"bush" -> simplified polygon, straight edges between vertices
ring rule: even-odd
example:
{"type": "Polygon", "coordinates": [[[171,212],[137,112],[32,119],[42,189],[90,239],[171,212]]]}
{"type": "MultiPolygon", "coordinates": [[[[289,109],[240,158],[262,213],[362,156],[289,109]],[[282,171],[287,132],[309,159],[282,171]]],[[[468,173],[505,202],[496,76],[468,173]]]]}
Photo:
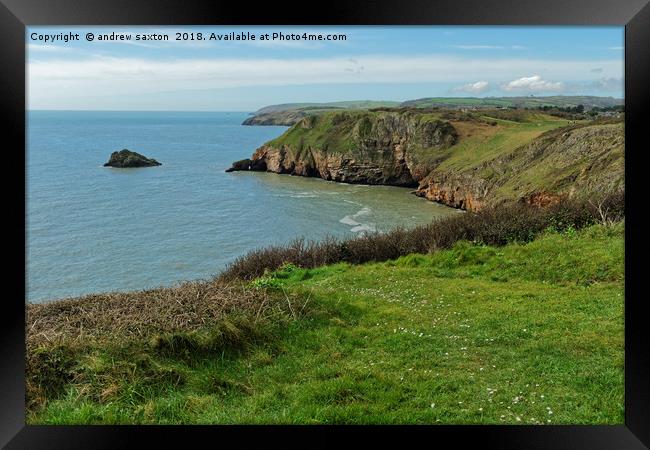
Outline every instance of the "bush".
{"type": "Polygon", "coordinates": [[[511,242],[528,242],[550,227],[558,232],[576,230],[595,223],[616,221],[624,218],[624,192],[616,192],[594,199],[567,199],[559,203],[542,208],[521,202],[515,202],[438,220],[430,224],[409,229],[399,228],[384,234],[376,233],[341,241],[330,237],[320,242],[296,240],[286,245],[274,246],[255,250],[236,260],[220,274],[219,280],[226,281],[239,279],[250,280],[263,276],[267,271],[275,271],[288,263],[305,269],[342,262],[354,264],[394,259],[413,253],[430,253],[438,250],[451,248],[456,242],[464,240],[487,245],[501,246],[511,242]]]}
{"type": "Polygon", "coordinates": [[[65,387],[74,377],[75,353],[69,346],[61,345],[55,345],[51,347],[40,347],[33,349],[27,354],[26,363],[26,404],[28,408],[44,403],[47,398],[57,397],[64,391],[65,387]]]}

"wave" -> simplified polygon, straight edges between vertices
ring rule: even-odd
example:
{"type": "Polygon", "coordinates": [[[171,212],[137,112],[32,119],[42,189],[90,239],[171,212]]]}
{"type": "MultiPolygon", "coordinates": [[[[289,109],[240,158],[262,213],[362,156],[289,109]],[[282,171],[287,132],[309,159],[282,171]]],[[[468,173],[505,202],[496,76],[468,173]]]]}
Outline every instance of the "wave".
{"type": "Polygon", "coordinates": [[[354,226],[360,225],[360,223],[356,221],[351,217],[353,216],[348,215],[339,220],[339,222],[347,225],[354,226]]]}
{"type": "Polygon", "coordinates": [[[357,233],[362,232],[360,233],[367,232],[375,232],[376,228],[374,224],[361,224],[357,226],[356,226],[351,229],[351,231],[357,233]]]}
{"type": "MultiPolygon", "coordinates": [[[[376,227],[375,223],[366,223],[360,222],[357,220],[363,217],[368,216],[372,213],[372,209],[364,205],[360,210],[353,214],[352,215],[348,215],[339,220],[339,222],[348,225],[352,227],[350,231],[355,233],[372,232],[376,232],[376,227]]],[[[348,203],[354,203],[353,201],[348,203]]]]}

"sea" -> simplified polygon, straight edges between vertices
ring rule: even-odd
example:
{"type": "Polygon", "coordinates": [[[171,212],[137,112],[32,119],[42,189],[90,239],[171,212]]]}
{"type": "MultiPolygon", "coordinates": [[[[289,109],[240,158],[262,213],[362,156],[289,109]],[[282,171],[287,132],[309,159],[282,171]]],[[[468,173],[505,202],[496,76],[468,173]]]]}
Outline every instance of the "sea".
{"type": "Polygon", "coordinates": [[[409,227],[459,212],[453,209],[413,196],[408,188],[346,184],[303,177],[254,172],[225,172],[233,161],[249,157],[259,145],[282,134],[288,128],[277,126],[241,126],[248,113],[230,112],[28,111],[27,116],[26,182],[26,302],[36,303],[100,292],[136,290],[172,285],[185,280],[208,279],[215,276],[236,258],[256,248],[285,243],[300,237],[315,240],[328,236],[348,238],[364,233],[385,232],[397,226],[409,227]],[[112,152],[126,148],[162,162],[158,167],[122,169],[103,167],[112,152]]]}

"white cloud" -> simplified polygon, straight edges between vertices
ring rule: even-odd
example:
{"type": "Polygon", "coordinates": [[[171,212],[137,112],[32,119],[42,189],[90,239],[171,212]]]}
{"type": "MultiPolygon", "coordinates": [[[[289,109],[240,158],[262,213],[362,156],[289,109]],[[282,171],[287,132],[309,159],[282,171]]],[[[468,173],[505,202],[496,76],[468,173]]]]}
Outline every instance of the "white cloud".
{"type": "Polygon", "coordinates": [[[534,75],[529,77],[522,77],[511,81],[501,86],[503,90],[510,92],[516,91],[525,92],[561,92],[566,88],[563,82],[553,82],[544,80],[540,75],[534,75]]]}
{"type": "Polygon", "coordinates": [[[453,89],[452,92],[463,92],[473,94],[480,94],[489,90],[490,88],[488,81],[478,81],[474,83],[469,83],[459,87],[453,89]]]}
{"type": "MultiPolygon", "coordinates": [[[[460,80],[476,79],[476,74],[481,74],[481,81],[497,87],[513,73],[532,73],[538,75],[506,83],[507,90],[527,89],[533,91],[543,90],[558,91],[562,83],[545,81],[543,79],[596,81],[601,78],[619,77],[624,70],[620,59],[574,61],[513,58],[467,58],[442,55],[361,55],[357,54],[325,58],[206,58],[164,59],[127,57],[85,56],[75,52],[76,57],[36,60],[31,58],[27,66],[29,108],[43,108],[88,102],[88,98],[101,96],[112,99],[123,98],[126,103],[132,95],[251,86],[267,86],[388,83],[456,83],[460,80]],[[589,71],[594,67],[603,68],[602,73],[593,74],[589,71]]],[[[480,84],[473,89],[482,89],[480,84]]]]}

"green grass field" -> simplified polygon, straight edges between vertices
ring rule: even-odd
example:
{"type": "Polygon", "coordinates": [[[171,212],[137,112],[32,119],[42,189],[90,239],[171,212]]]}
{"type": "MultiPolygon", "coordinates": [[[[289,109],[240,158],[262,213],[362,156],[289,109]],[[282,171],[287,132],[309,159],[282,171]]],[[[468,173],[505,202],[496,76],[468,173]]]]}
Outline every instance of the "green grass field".
{"type": "Polygon", "coordinates": [[[342,264],[306,270],[290,266],[253,281],[250,285],[286,299],[289,317],[267,330],[269,338],[241,352],[153,354],[146,346],[96,347],[75,359],[83,378],[67,385],[60,396],[29,414],[28,423],[303,423],[544,424],[622,424],[624,408],[623,341],[624,224],[598,225],[578,231],[549,231],[533,242],[496,248],[461,241],[451,249],[430,255],[410,255],[392,261],[354,266],[342,264]],[[116,377],[116,367],[126,368],[116,377]]]}
{"type": "MultiPolygon", "coordinates": [[[[492,159],[509,154],[547,131],[566,126],[571,122],[567,120],[538,113],[529,113],[526,121],[517,122],[486,116],[482,116],[485,120],[496,122],[496,126],[490,126],[480,123],[474,123],[467,125],[456,122],[452,122],[462,133],[458,143],[446,150],[449,156],[437,166],[441,170],[468,170],[478,166],[492,159]]],[[[435,153],[431,153],[424,149],[416,153],[419,161],[425,161],[429,158],[438,157],[435,153]]]]}

